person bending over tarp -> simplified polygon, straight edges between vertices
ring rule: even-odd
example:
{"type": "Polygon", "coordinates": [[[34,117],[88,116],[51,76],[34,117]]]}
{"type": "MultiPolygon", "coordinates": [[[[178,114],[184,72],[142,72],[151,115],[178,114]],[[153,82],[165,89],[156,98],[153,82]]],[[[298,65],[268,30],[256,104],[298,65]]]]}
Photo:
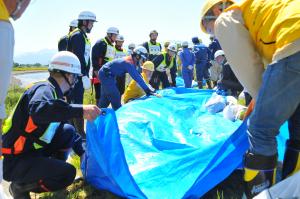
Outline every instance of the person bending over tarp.
{"type": "Polygon", "coordinates": [[[155,92],[149,88],[142,78],[138,71],[136,70],[136,66],[141,64],[147,59],[148,55],[147,51],[143,46],[139,46],[135,48],[133,54],[124,58],[115,60],[107,63],[100,69],[99,73],[99,77],[101,81],[101,94],[99,106],[102,108],[106,108],[111,103],[113,109],[116,110],[121,107],[121,96],[119,91],[116,85],[116,77],[121,76],[126,73],[129,73],[133,79],[137,81],[139,85],[140,85],[147,95],[155,95],[155,92]]]}
{"type": "MultiPolygon", "coordinates": [[[[125,104],[126,103],[133,100],[145,95],[145,93],[142,89],[142,88],[138,86],[136,81],[132,79],[125,91],[123,100],[125,104]]],[[[154,70],[154,66],[153,62],[149,61],[146,61],[142,66],[142,72],[141,74],[145,82],[148,84],[154,70]]]]}

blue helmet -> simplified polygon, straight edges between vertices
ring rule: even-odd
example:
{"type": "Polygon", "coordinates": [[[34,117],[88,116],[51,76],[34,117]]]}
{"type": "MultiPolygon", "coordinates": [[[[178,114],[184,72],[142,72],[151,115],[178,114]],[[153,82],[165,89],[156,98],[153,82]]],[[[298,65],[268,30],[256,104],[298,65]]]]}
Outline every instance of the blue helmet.
{"type": "Polygon", "coordinates": [[[192,41],[194,44],[199,43],[200,43],[199,38],[198,37],[194,37],[193,36],[192,41]]]}

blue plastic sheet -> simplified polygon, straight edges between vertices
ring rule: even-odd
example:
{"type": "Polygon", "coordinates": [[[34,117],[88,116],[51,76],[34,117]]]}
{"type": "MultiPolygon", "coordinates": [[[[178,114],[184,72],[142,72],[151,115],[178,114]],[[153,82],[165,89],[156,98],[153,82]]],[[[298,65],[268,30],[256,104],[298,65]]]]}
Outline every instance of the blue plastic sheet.
{"type": "MultiPolygon", "coordinates": [[[[213,91],[180,88],[161,90],[162,98],[153,97],[145,98],[131,102],[125,105],[116,112],[108,109],[105,116],[100,116],[93,122],[87,122],[87,151],[85,160],[82,165],[82,170],[88,182],[97,188],[108,190],[120,196],[128,198],[198,198],[204,194],[227,177],[234,170],[241,165],[243,155],[249,146],[246,134],[246,122],[238,121],[234,122],[224,119],[221,113],[211,114],[206,111],[204,105],[211,95],[213,91]]],[[[285,135],[279,142],[280,155],[284,149],[285,135]]],[[[284,132],[286,133],[286,126],[284,132]]]]}

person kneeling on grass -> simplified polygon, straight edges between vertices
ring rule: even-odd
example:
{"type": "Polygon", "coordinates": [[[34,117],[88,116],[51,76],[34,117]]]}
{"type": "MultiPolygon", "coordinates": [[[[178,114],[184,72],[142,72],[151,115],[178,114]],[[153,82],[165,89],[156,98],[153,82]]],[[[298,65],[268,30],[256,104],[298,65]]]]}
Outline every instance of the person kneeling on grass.
{"type": "Polygon", "coordinates": [[[49,66],[50,77],[45,81],[36,83],[29,87],[20,98],[11,115],[5,121],[3,127],[3,145],[2,152],[4,157],[3,164],[3,173],[4,179],[11,182],[9,189],[14,199],[30,199],[30,192],[40,193],[59,190],[65,188],[72,183],[76,175],[76,171],[75,167],[65,162],[71,149],[79,156],[82,157],[85,151],[82,145],[82,138],[76,131],[74,127],[66,122],[73,118],[84,118],[88,120],[94,120],[102,111],[95,105],[68,104],[63,97],[69,94],[78,80],[78,76],[81,75],[81,67],[79,59],[72,53],[65,51],[61,51],[53,57],[49,66]]]}
{"type": "MultiPolygon", "coordinates": [[[[137,83],[135,80],[131,80],[131,81],[125,91],[123,101],[125,102],[123,103],[128,103],[128,102],[136,99],[144,95],[145,95],[145,93],[141,87],[137,85],[137,83]]],[[[150,80],[154,70],[154,66],[153,62],[149,61],[146,61],[142,66],[142,72],[141,74],[145,82],[148,84],[150,80]]]]}

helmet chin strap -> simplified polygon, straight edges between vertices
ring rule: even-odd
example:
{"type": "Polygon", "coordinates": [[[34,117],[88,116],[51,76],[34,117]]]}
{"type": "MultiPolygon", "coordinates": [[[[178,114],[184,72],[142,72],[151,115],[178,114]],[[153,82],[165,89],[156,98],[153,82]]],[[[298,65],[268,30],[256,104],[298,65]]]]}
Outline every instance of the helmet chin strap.
{"type": "Polygon", "coordinates": [[[74,88],[74,82],[72,85],[69,81],[68,78],[67,78],[65,73],[61,73],[65,80],[68,84],[69,85],[69,89],[65,92],[66,96],[69,95],[74,88]]]}

